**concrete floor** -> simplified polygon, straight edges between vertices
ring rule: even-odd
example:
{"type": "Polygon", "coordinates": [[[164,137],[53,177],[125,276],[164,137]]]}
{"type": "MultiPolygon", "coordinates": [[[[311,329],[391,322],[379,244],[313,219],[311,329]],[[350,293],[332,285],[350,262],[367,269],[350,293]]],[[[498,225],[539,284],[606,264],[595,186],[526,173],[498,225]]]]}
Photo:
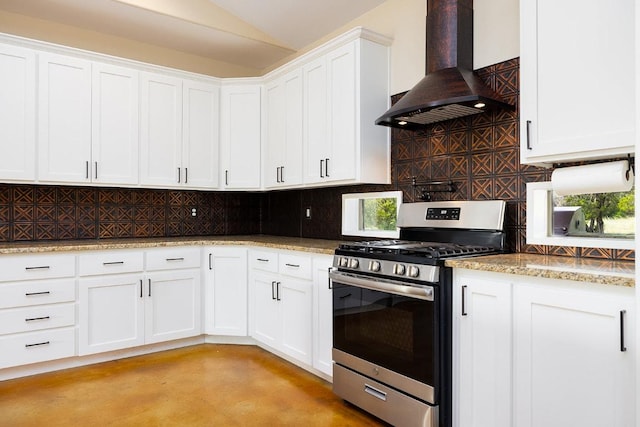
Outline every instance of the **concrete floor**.
{"type": "Polygon", "coordinates": [[[0,382],[0,427],[48,426],[306,426],[381,426],[381,422],[338,398],[331,392],[331,385],[319,378],[255,346],[205,344],[24,378],[0,382]]]}

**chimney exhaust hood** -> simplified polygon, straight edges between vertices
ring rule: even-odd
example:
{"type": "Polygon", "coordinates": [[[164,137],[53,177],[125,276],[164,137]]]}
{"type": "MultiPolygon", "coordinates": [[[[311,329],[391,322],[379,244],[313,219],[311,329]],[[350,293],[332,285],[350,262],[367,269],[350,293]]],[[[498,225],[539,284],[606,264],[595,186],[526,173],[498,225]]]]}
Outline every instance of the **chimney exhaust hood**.
{"type": "Polygon", "coordinates": [[[385,113],[376,120],[376,124],[404,129],[419,130],[432,123],[482,113],[491,108],[501,108],[513,110],[513,106],[508,103],[473,73],[473,0],[427,0],[426,51],[426,76],[385,113]]]}

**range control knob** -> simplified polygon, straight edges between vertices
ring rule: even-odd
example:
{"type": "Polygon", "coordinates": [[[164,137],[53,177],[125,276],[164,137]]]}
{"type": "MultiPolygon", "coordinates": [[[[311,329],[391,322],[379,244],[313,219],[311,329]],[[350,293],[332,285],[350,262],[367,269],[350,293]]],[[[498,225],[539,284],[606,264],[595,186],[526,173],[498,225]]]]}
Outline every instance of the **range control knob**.
{"type": "Polygon", "coordinates": [[[409,266],[407,275],[410,277],[415,278],[419,277],[420,272],[418,267],[416,266],[409,266]]]}
{"type": "Polygon", "coordinates": [[[397,275],[405,275],[406,269],[405,265],[401,264],[395,264],[393,268],[393,273],[397,275]]]}
{"type": "Polygon", "coordinates": [[[373,272],[379,272],[381,269],[381,265],[379,261],[370,261],[369,264],[369,270],[373,272]]]}
{"type": "Polygon", "coordinates": [[[348,267],[348,262],[349,262],[348,258],[344,257],[340,257],[339,262],[339,267],[348,267]]]}
{"type": "Polygon", "coordinates": [[[354,258],[349,260],[349,264],[348,267],[353,269],[357,269],[359,266],[359,260],[354,258]]]}

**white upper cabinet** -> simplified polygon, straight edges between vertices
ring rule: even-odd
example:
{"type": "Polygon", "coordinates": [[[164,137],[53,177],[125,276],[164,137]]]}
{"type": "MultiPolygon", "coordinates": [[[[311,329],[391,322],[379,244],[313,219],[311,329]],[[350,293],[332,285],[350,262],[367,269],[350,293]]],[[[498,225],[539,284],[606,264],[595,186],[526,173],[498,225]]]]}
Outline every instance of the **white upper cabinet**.
{"type": "Polygon", "coordinates": [[[217,188],[219,181],[219,86],[211,84],[186,80],[183,83],[183,109],[182,164],[182,181],[186,186],[201,188],[217,188]]]}
{"type": "Polygon", "coordinates": [[[261,85],[256,83],[226,85],[221,88],[221,178],[224,188],[231,189],[259,189],[261,184],[261,85]]]}
{"type": "Polygon", "coordinates": [[[375,119],[389,107],[388,48],[383,45],[361,38],[349,42],[334,49],[303,67],[304,94],[304,181],[308,184],[339,183],[390,183],[390,160],[389,129],[374,124],[375,119]]]}
{"type": "Polygon", "coordinates": [[[117,184],[134,185],[138,184],[138,131],[139,119],[138,115],[139,95],[138,72],[128,68],[98,63],[93,63],[92,108],[92,136],[90,173],[92,182],[107,184],[117,184]]]}
{"type": "Polygon", "coordinates": [[[548,164],[556,162],[612,157],[634,152],[635,132],[634,122],[635,100],[635,68],[633,50],[635,0],[622,0],[614,2],[603,2],[595,0],[571,0],[560,2],[548,0],[520,0],[521,51],[520,120],[522,163],[548,164]]]}
{"type": "Polygon", "coordinates": [[[39,53],[38,140],[38,176],[40,180],[52,182],[86,182],[90,181],[91,141],[91,61],[46,53],[39,53]]]}
{"type": "Polygon", "coordinates": [[[303,116],[302,111],[303,94],[302,71],[298,69],[265,85],[265,111],[266,145],[265,178],[265,188],[286,187],[295,186],[302,183],[303,116]]]}
{"type": "Polygon", "coordinates": [[[141,122],[140,137],[142,158],[140,167],[141,177],[141,184],[145,185],[165,187],[174,187],[179,185],[182,181],[180,166],[182,127],[182,80],[173,77],[149,73],[141,73],[141,122]]]}
{"type": "Polygon", "coordinates": [[[36,119],[35,110],[36,94],[35,53],[31,50],[15,47],[1,45],[0,50],[0,113],[0,159],[0,179],[7,180],[31,181],[35,180],[35,139],[36,119]]]}

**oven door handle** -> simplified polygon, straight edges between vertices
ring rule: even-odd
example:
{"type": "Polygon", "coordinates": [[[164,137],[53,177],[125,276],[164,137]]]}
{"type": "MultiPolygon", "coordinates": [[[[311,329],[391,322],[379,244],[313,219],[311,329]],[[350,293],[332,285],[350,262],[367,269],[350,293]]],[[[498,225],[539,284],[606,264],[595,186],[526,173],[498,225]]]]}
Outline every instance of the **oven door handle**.
{"type": "Polygon", "coordinates": [[[332,281],[335,282],[367,289],[385,292],[403,296],[430,301],[434,301],[434,288],[431,286],[411,286],[401,282],[376,279],[344,273],[337,271],[331,271],[329,275],[332,281]]]}

